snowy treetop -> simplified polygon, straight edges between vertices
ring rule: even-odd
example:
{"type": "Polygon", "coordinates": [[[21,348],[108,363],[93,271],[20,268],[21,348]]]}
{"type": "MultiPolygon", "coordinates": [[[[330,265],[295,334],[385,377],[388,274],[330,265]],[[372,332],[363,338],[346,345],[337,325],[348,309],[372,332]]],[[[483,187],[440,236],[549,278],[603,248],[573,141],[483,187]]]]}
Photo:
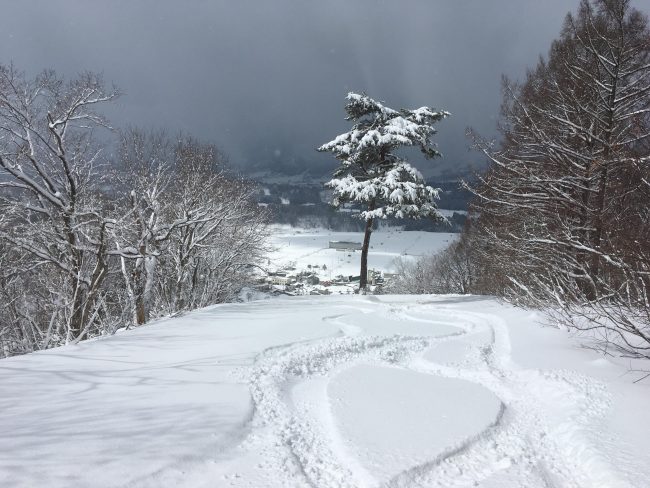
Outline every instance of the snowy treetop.
{"type": "Polygon", "coordinates": [[[318,150],[331,152],[340,162],[340,166],[334,173],[334,178],[325,184],[334,191],[332,204],[337,207],[344,202],[356,202],[362,204],[363,210],[357,215],[367,222],[362,250],[359,289],[367,287],[367,260],[369,241],[374,219],[397,218],[416,218],[428,217],[438,220],[445,220],[437,210],[435,202],[438,198],[438,190],[426,185],[421,174],[394,152],[401,147],[418,147],[427,159],[440,155],[430,137],[435,134],[434,123],[448,116],[447,112],[434,110],[428,107],[421,107],[415,110],[394,110],[365,95],[351,92],[346,97],[346,120],[352,121],[353,125],[350,131],[321,146],[318,150]]]}
{"type": "Polygon", "coordinates": [[[333,204],[337,206],[344,202],[362,202],[368,206],[359,216],[367,220],[392,216],[399,218],[441,217],[438,213],[434,202],[438,197],[438,190],[425,185],[421,173],[393,152],[400,147],[419,147],[425,157],[432,158],[440,155],[430,137],[435,134],[434,123],[449,116],[448,112],[435,110],[426,106],[413,110],[402,109],[398,111],[387,107],[364,94],[349,93],[346,98],[347,120],[355,121],[352,129],[321,146],[318,150],[332,152],[341,164],[334,174],[334,178],[325,185],[335,190],[333,204]]]}
{"type": "Polygon", "coordinates": [[[396,115],[398,112],[385,106],[364,94],[358,94],[350,91],[346,97],[347,102],[345,109],[348,114],[347,120],[355,120],[368,115],[373,114],[396,115]]]}
{"type": "Polygon", "coordinates": [[[425,106],[414,110],[404,110],[397,111],[389,108],[363,94],[349,93],[346,98],[348,102],[346,106],[347,119],[358,121],[349,132],[339,135],[333,140],[319,147],[318,151],[329,151],[334,153],[336,157],[343,160],[349,158],[368,148],[374,148],[383,152],[385,157],[390,150],[403,146],[419,146],[426,157],[434,157],[440,155],[429,138],[436,133],[433,123],[449,116],[449,112],[435,110],[425,106]]]}

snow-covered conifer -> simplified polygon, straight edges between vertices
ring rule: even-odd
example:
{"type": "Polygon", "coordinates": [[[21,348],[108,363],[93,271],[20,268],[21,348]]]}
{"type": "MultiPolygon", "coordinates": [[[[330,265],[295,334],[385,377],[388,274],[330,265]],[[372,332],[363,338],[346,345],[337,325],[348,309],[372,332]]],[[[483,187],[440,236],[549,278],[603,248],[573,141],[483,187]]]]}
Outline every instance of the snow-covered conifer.
{"type": "Polygon", "coordinates": [[[445,111],[424,107],[413,110],[394,110],[363,94],[348,93],[346,107],[347,119],[354,122],[352,129],[317,149],[323,152],[330,152],[341,162],[333,177],[326,185],[333,190],[333,202],[335,206],[348,202],[361,203],[365,209],[358,214],[366,223],[361,259],[360,289],[365,289],[367,282],[367,255],[374,220],[391,217],[402,218],[444,218],[437,212],[435,201],[438,197],[438,190],[426,185],[422,174],[405,160],[395,153],[401,147],[418,147],[426,158],[441,156],[431,138],[436,132],[433,124],[450,115],[445,111]]]}

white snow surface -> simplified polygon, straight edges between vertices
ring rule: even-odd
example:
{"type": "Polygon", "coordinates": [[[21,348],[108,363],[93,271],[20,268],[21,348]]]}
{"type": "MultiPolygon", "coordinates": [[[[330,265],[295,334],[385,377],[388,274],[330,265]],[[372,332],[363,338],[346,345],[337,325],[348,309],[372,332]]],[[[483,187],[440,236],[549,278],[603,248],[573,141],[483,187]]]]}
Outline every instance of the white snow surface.
{"type": "Polygon", "coordinates": [[[332,296],[324,297],[291,297],[212,307],[110,337],[0,361],[0,487],[14,487],[188,487],[396,487],[604,487],[647,487],[650,476],[650,384],[634,380],[624,367],[581,347],[575,338],[560,330],[539,325],[537,315],[478,297],[438,296],[332,296]]]}
{"type": "MultiPolygon", "coordinates": [[[[322,279],[331,279],[338,275],[359,275],[360,251],[345,252],[329,248],[329,241],[363,242],[364,232],[342,232],[319,229],[308,229],[285,226],[274,226],[271,242],[276,249],[271,255],[269,261],[270,267],[281,268],[292,265],[299,270],[303,270],[312,265],[314,271],[322,279]],[[324,264],[326,269],[322,270],[324,264]]],[[[425,255],[438,253],[446,248],[459,237],[456,233],[438,233],[419,231],[403,231],[397,228],[386,227],[374,231],[371,236],[368,264],[368,268],[384,272],[394,272],[396,259],[413,260],[425,255]]]]}

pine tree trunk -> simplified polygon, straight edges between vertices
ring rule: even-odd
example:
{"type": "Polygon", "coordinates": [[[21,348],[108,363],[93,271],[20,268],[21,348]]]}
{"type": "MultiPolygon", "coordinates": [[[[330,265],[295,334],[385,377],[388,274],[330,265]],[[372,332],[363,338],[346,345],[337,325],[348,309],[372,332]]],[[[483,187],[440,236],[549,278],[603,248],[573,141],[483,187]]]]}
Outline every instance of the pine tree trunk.
{"type": "MultiPolygon", "coordinates": [[[[367,262],[370,240],[374,219],[372,217],[366,221],[364,240],[362,245],[361,260],[359,292],[365,291],[367,284],[367,279],[368,271],[367,262]]],[[[369,203],[368,210],[371,211],[375,209],[375,204],[374,200],[369,203]]]]}
{"type": "Polygon", "coordinates": [[[369,248],[369,244],[372,231],[373,219],[368,219],[366,223],[363,245],[362,246],[361,259],[360,278],[359,293],[365,290],[367,286],[367,280],[368,270],[367,261],[369,248]]]}

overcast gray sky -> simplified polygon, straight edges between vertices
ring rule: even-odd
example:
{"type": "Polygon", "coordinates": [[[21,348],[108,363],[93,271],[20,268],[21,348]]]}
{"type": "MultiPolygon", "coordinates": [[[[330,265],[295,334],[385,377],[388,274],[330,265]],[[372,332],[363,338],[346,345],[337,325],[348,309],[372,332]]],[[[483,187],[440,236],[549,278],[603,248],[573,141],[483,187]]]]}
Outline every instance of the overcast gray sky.
{"type": "MultiPolygon", "coordinates": [[[[432,106],[452,111],[453,117],[440,123],[437,139],[445,160],[426,164],[456,168],[481,159],[466,149],[465,126],[472,126],[485,134],[493,134],[500,101],[500,74],[521,77],[558,35],[565,14],[576,7],[578,0],[151,0],[3,0],[0,21],[0,59],[33,73],[47,67],[69,76],[84,70],[101,71],[125,92],[112,116],[114,124],[165,127],[174,132],[180,130],[220,145],[235,164],[251,167],[257,164],[323,167],[332,157],[314,152],[314,148],[347,129],[343,108],[347,91],[364,91],[394,107],[432,106]]],[[[650,0],[636,0],[635,7],[648,12],[650,0]]]]}

